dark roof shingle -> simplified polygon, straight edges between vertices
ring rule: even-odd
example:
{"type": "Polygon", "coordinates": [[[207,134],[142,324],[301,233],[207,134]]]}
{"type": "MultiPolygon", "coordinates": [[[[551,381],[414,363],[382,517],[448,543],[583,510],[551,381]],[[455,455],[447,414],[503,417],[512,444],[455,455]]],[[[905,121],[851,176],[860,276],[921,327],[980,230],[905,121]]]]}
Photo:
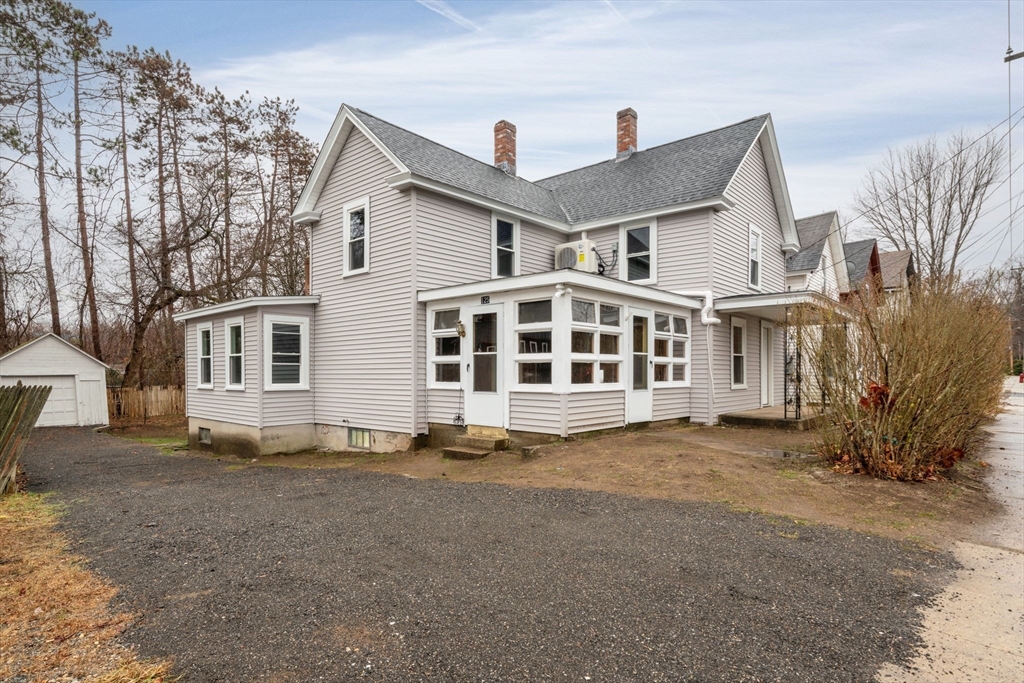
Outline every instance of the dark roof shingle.
{"type": "Polygon", "coordinates": [[[853,242],[844,243],[844,250],[851,291],[857,291],[868,274],[871,254],[876,244],[876,239],[867,239],[853,242]]]}
{"type": "Polygon", "coordinates": [[[796,220],[796,227],[802,249],[787,259],[786,267],[789,272],[816,270],[820,262],[823,250],[826,244],[830,229],[836,217],[836,212],[832,211],[796,220]]]}

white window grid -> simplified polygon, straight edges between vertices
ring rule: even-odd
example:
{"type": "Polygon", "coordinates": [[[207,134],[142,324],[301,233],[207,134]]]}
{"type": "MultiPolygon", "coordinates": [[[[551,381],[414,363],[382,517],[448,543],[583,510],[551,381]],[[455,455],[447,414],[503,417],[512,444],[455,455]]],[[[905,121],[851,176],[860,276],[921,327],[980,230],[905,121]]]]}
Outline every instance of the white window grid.
{"type": "Polygon", "coordinates": [[[749,226],[748,245],[749,248],[747,270],[748,276],[748,286],[753,289],[760,291],[762,289],[763,271],[763,263],[762,255],[763,247],[761,230],[751,223],[749,226]]]}
{"type": "Polygon", "coordinates": [[[440,308],[429,311],[431,330],[431,335],[429,353],[431,362],[430,366],[429,385],[439,388],[457,388],[461,387],[462,369],[462,358],[461,353],[464,342],[455,327],[447,328],[434,328],[436,314],[440,312],[455,311],[455,318],[461,323],[461,308],[440,308]],[[460,338],[460,355],[442,356],[436,354],[437,340],[441,338],[460,338]],[[449,382],[436,380],[436,369],[438,364],[456,364],[459,368],[459,381],[449,382]]]}
{"type": "Polygon", "coordinates": [[[521,232],[520,227],[520,221],[511,217],[498,214],[492,214],[491,227],[491,252],[492,278],[507,277],[507,275],[498,275],[498,250],[507,251],[513,252],[513,271],[511,276],[516,276],[520,275],[520,236],[521,232]],[[500,220],[513,226],[513,243],[511,249],[499,247],[497,243],[498,220],[500,220]]]}
{"type": "Polygon", "coordinates": [[[620,264],[618,268],[619,280],[629,281],[629,258],[648,254],[650,270],[649,278],[630,281],[639,284],[657,284],[658,250],[658,223],[656,217],[646,221],[637,221],[620,225],[619,237],[620,259],[620,264]],[[649,243],[647,252],[637,252],[633,254],[629,254],[628,239],[629,231],[645,227],[649,227],[649,243]]]}
{"type": "Polygon", "coordinates": [[[370,241],[371,233],[370,198],[367,196],[345,204],[343,208],[343,243],[344,250],[342,259],[343,271],[343,277],[370,272],[370,241]],[[363,234],[361,238],[363,242],[363,267],[351,269],[351,243],[355,240],[351,240],[351,213],[363,210],[363,234]]]}
{"type": "Polygon", "coordinates": [[[553,384],[527,383],[520,383],[520,363],[546,363],[551,366],[552,382],[554,381],[553,349],[549,347],[546,351],[539,349],[535,352],[531,350],[521,351],[520,346],[520,333],[538,332],[548,332],[554,345],[554,305],[552,301],[552,314],[549,321],[523,324],[519,322],[519,305],[551,299],[525,299],[513,303],[515,320],[513,340],[514,346],[513,360],[515,365],[514,372],[514,384],[517,390],[531,391],[550,391],[553,384]]]}
{"type": "Polygon", "coordinates": [[[598,390],[623,388],[623,332],[624,318],[622,305],[605,301],[574,298],[570,304],[570,345],[572,338],[572,332],[584,332],[592,334],[593,353],[570,353],[570,385],[573,392],[590,389],[598,390]],[[573,363],[592,363],[592,383],[571,383],[571,367],[573,363]],[[594,305],[594,323],[573,320],[572,307],[577,302],[594,305]],[[606,325],[601,324],[601,306],[612,307],[618,310],[618,326],[606,325]],[[615,336],[617,340],[616,345],[618,352],[614,354],[601,354],[601,335],[615,336]],[[604,382],[601,364],[615,363],[618,367],[618,376],[616,382],[604,382]]]}
{"type": "Polygon", "coordinates": [[[212,323],[202,323],[197,326],[197,334],[196,338],[197,346],[197,388],[204,389],[214,389],[214,355],[213,348],[214,344],[213,335],[213,327],[212,323]],[[209,367],[209,381],[204,383],[204,366],[208,363],[209,367]],[[203,336],[207,336],[209,340],[209,353],[204,352],[203,336]]]}
{"type": "Polygon", "coordinates": [[[310,348],[309,319],[305,317],[274,314],[264,314],[263,319],[264,335],[263,339],[264,349],[263,368],[264,376],[263,391],[302,391],[309,390],[310,348]],[[300,329],[300,350],[299,383],[282,384],[273,382],[273,327],[274,323],[290,325],[298,325],[300,329]]]}
{"type": "Polygon", "coordinates": [[[747,338],[746,319],[733,317],[731,319],[729,345],[730,353],[730,380],[732,389],[747,389],[747,373],[748,369],[746,348],[747,350],[747,338]],[[736,383],[736,358],[740,359],[742,374],[742,382],[736,383]],[[740,349],[736,350],[735,335],[735,329],[741,329],[740,349]]]}
{"type": "Polygon", "coordinates": [[[225,356],[225,386],[226,390],[245,391],[245,368],[246,364],[245,347],[245,329],[243,316],[226,320],[224,324],[225,356]],[[232,360],[235,356],[241,359],[241,371],[240,382],[232,383],[232,360]],[[238,353],[232,353],[231,342],[232,330],[236,327],[240,328],[240,348],[238,353]]]}
{"type": "Polygon", "coordinates": [[[689,315],[657,311],[654,314],[654,349],[653,360],[655,368],[654,377],[654,386],[690,386],[690,331],[691,319],[689,315]],[[658,355],[659,340],[665,342],[667,349],[667,355],[658,355]],[[658,380],[659,366],[666,366],[666,379],[658,380]],[[676,355],[677,344],[682,344],[684,352],[682,356],[676,355]],[[681,369],[684,377],[680,380],[676,380],[676,369],[681,369]],[[667,318],[667,330],[663,328],[659,330],[659,323],[667,318]]]}

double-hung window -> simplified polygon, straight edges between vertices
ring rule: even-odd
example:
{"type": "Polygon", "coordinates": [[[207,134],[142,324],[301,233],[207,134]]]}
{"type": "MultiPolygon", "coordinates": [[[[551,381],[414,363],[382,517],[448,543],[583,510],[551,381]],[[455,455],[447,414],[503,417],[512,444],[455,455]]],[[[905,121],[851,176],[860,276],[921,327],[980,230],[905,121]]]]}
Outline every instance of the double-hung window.
{"type": "Polygon", "coordinates": [[[746,320],[733,317],[731,321],[731,388],[736,389],[746,389],[746,320]]]}
{"type": "Polygon", "coordinates": [[[458,331],[460,308],[434,311],[432,332],[433,344],[432,356],[433,370],[433,383],[440,385],[447,384],[458,385],[461,377],[460,371],[461,361],[461,338],[458,331]]]}
{"type": "Polygon", "coordinates": [[[343,276],[353,275],[369,271],[370,243],[370,214],[369,197],[365,197],[347,204],[343,207],[344,219],[344,239],[343,276]]]}
{"type": "Polygon", "coordinates": [[[621,308],[617,305],[573,299],[571,303],[572,326],[571,331],[571,385],[618,384],[620,377],[621,355],[621,308]]]}
{"type": "Polygon", "coordinates": [[[517,379],[520,385],[552,385],[552,302],[550,298],[537,301],[518,302],[516,306],[516,351],[515,355],[517,379]]]}
{"type": "Polygon", "coordinates": [[[492,269],[492,277],[511,277],[519,274],[519,257],[518,253],[519,235],[518,225],[516,221],[493,216],[492,229],[493,242],[492,269]]]}
{"type": "Polygon", "coordinates": [[[655,312],[654,319],[654,380],[656,384],[686,385],[689,381],[689,318],[682,316],[665,313],[655,312]]]}
{"type": "Polygon", "coordinates": [[[226,362],[226,388],[230,390],[244,390],[245,386],[244,375],[244,318],[236,318],[225,321],[225,340],[226,362]]]}
{"type": "Polygon", "coordinates": [[[652,283],[656,281],[656,223],[652,220],[650,223],[634,226],[622,226],[620,233],[621,241],[624,245],[624,253],[623,262],[620,268],[620,278],[631,282],[652,283]]]}
{"type": "Polygon", "coordinates": [[[752,224],[749,227],[749,234],[748,238],[749,246],[749,254],[748,283],[751,288],[757,289],[761,289],[762,233],[757,227],[752,224]]]}
{"type": "Polygon", "coordinates": [[[197,342],[198,374],[197,386],[200,388],[213,389],[213,330],[211,322],[197,326],[197,342]]]}
{"type": "Polygon", "coordinates": [[[265,353],[264,364],[265,390],[305,390],[309,388],[309,319],[304,317],[277,315],[264,315],[264,345],[265,353]]]}

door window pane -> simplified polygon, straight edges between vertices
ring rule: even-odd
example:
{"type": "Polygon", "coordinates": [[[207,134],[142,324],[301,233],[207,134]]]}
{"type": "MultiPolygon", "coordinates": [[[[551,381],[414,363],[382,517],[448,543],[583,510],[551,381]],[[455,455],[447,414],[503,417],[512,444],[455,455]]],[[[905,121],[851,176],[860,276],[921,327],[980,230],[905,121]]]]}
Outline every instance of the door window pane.
{"type": "Polygon", "coordinates": [[[633,315],[633,372],[632,385],[634,390],[643,390],[648,388],[648,356],[647,352],[648,344],[648,317],[633,315]]]}
{"type": "Polygon", "coordinates": [[[594,335],[592,332],[580,331],[572,331],[571,338],[571,349],[572,353],[590,354],[594,353],[594,335]]]}
{"type": "Polygon", "coordinates": [[[551,331],[532,331],[518,333],[518,352],[521,354],[534,354],[551,353],[551,339],[552,335],[551,331]]]}
{"type": "Polygon", "coordinates": [[[592,302],[574,300],[571,302],[572,314],[572,321],[580,323],[588,323],[592,324],[596,323],[595,306],[592,302]]]}
{"type": "Polygon", "coordinates": [[[620,326],[620,308],[617,306],[604,305],[602,304],[600,308],[601,316],[600,324],[602,325],[618,327],[620,326]]]}
{"type": "Polygon", "coordinates": [[[587,363],[575,362],[571,364],[571,384],[590,384],[594,383],[594,378],[593,374],[594,368],[594,363],[587,363]]]}
{"type": "Polygon", "coordinates": [[[474,392],[493,393],[497,391],[497,384],[496,380],[497,370],[496,354],[492,353],[474,354],[474,367],[473,388],[474,392]]]}
{"type": "Polygon", "coordinates": [[[487,313],[474,315],[474,345],[473,349],[475,353],[492,353],[497,351],[496,313],[487,313]]]}
{"type": "Polygon", "coordinates": [[[647,354],[634,354],[633,359],[633,380],[632,385],[634,390],[642,390],[647,389],[647,363],[648,361],[647,354]]]}
{"type": "Polygon", "coordinates": [[[608,355],[618,355],[619,351],[619,335],[611,334],[600,334],[600,353],[608,355]]]}
{"type": "Polygon", "coordinates": [[[519,363],[519,383],[524,384],[551,384],[551,362],[543,363],[519,363]]]}
{"type": "Polygon", "coordinates": [[[600,363],[601,381],[603,383],[617,383],[619,380],[619,363],[600,363]]]}
{"type": "Polygon", "coordinates": [[[518,304],[518,323],[522,325],[536,323],[544,323],[551,322],[552,317],[551,308],[551,299],[541,300],[542,301],[524,302],[518,304]]]}

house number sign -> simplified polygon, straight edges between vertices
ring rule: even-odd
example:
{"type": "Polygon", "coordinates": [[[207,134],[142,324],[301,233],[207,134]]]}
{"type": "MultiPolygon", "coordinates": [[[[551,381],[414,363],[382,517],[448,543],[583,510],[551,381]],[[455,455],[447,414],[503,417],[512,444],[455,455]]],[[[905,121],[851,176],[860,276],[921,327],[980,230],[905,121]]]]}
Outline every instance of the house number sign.
{"type": "Polygon", "coordinates": [[[490,297],[488,296],[481,296],[481,304],[489,304],[490,302],[490,297]]]}

